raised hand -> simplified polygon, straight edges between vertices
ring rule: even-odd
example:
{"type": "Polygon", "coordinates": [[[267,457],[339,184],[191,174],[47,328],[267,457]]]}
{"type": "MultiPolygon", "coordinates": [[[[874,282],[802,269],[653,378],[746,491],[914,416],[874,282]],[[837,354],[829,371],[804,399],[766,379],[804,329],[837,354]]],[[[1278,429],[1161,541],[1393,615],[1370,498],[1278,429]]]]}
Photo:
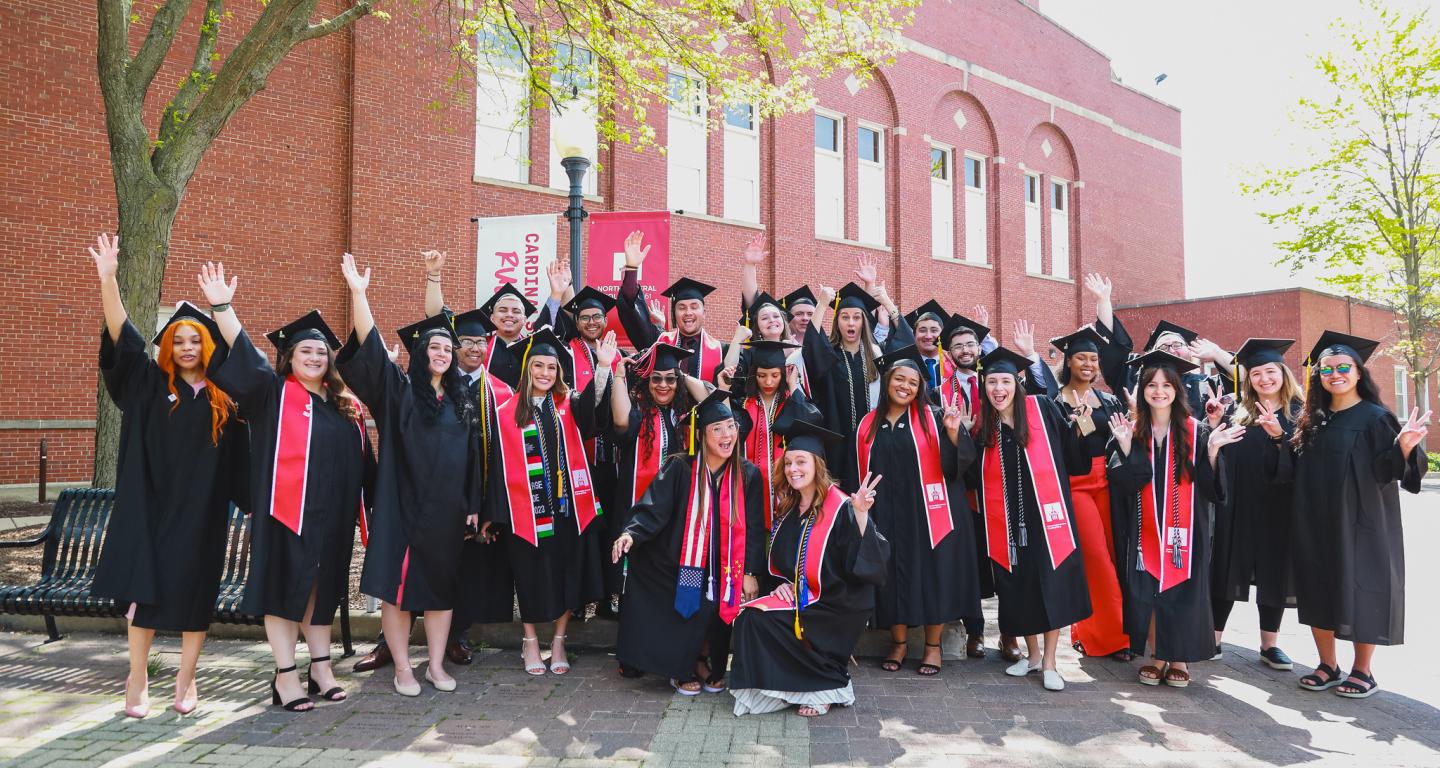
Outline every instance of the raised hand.
{"type": "Polygon", "coordinates": [[[789,391],[793,392],[801,389],[801,378],[799,368],[794,364],[786,364],[786,380],[789,391]]]}
{"type": "Polygon", "coordinates": [[[823,308],[832,304],[836,294],[836,288],[823,284],[819,286],[820,294],[820,304],[823,308]]]}
{"type": "Polygon", "coordinates": [[[1280,438],[1283,434],[1283,428],[1279,421],[1276,410],[1270,407],[1265,402],[1261,401],[1257,403],[1258,413],[1254,422],[1263,429],[1270,438],[1280,438]]]}
{"type": "Polygon", "coordinates": [[[99,279],[103,281],[114,278],[118,271],[118,253],[119,235],[111,237],[104,233],[100,233],[96,239],[96,246],[88,248],[95,262],[99,279]]]}
{"type": "Polygon", "coordinates": [[[876,261],[874,257],[867,255],[861,255],[859,258],[859,266],[853,273],[859,283],[869,291],[873,292],[878,281],[876,261]]]}
{"type": "Polygon", "coordinates": [[[387,350],[387,356],[391,363],[398,363],[401,349],[401,345],[397,343],[387,350]]]}
{"type": "Polygon", "coordinates": [[[561,299],[573,283],[573,277],[567,261],[560,259],[556,259],[547,266],[547,275],[550,285],[551,297],[557,300],[561,299]]]}
{"type": "Polygon", "coordinates": [[[943,425],[952,438],[952,441],[958,440],[958,436],[959,430],[963,427],[967,427],[962,416],[961,408],[954,405],[947,405],[943,411],[943,425]]]}
{"type": "Polygon", "coordinates": [[[614,331],[608,331],[602,338],[596,349],[596,358],[599,367],[607,369],[611,367],[619,352],[619,348],[616,339],[616,335],[614,331]]]}
{"type": "Polygon", "coordinates": [[[421,252],[427,274],[433,277],[440,277],[446,260],[446,253],[442,251],[432,250],[427,250],[421,252]]]}
{"type": "Polygon", "coordinates": [[[974,415],[969,404],[966,401],[964,396],[957,396],[954,406],[958,411],[962,423],[967,431],[973,428],[974,424],[974,415]]]}
{"type": "Polygon", "coordinates": [[[631,232],[626,238],[624,242],[625,263],[626,267],[637,268],[641,266],[651,250],[651,246],[647,245],[642,246],[643,236],[641,231],[637,230],[631,232]]]}
{"type": "Polygon", "coordinates": [[[1087,292],[1098,301],[1110,299],[1113,291],[1113,284],[1109,279],[1097,273],[1087,273],[1084,278],[1084,287],[1087,292]]]}
{"type": "Polygon", "coordinates": [[[742,257],[746,264],[757,265],[763,263],[769,254],[764,248],[764,233],[762,232],[756,234],[752,240],[748,243],[742,257]]]}
{"type": "Polygon", "coordinates": [[[1189,344],[1189,350],[1192,356],[1203,361],[1216,361],[1219,350],[1219,346],[1210,340],[1202,338],[1198,338],[1189,344]]]}
{"type": "Polygon", "coordinates": [[[1237,425],[1229,427],[1213,429],[1210,433],[1207,445],[1212,455],[1225,446],[1238,442],[1243,438],[1245,430],[1244,426],[1237,425]]]}
{"type": "Polygon", "coordinates": [[[1123,453],[1127,455],[1130,453],[1134,431],[1134,424],[1123,415],[1117,413],[1112,415],[1109,423],[1112,436],[1123,453]]]}
{"type": "Polygon", "coordinates": [[[973,309],[974,319],[980,324],[990,328],[990,314],[987,307],[978,303],[973,309]]]}
{"type": "Polygon", "coordinates": [[[666,328],[667,322],[667,318],[660,300],[656,299],[651,299],[648,303],[648,307],[651,319],[654,325],[662,329],[666,328]]]}
{"type": "Polygon", "coordinates": [[[225,270],[223,263],[206,262],[201,268],[198,278],[199,288],[206,299],[212,306],[217,305],[229,304],[232,300],[238,284],[238,275],[231,277],[227,284],[225,270]]]}
{"type": "Polygon", "coordinates": [[[1014,342],[1018,352],[1028,357],[1033,357],[1036,353],[1034,342],[1034,325],[1026,320],[1022,319],[1015,322],[1014,329],[1014,342]]]}
{"type": "Polygon", "coordinates": [[[737,366],[732,365],[724,368],[717,373],[717,384],[722,388],[727,390],[731,389],[732,382],[737,370],[737,366]]]}
{"type": "Polygon", "coordinates": [[[875,489],[876,485],[883,479],[883,475],[873,475],[868,472],[859,485],[856,492],[850,496],[852,506],[857,514],[867,514],[873,505],[876,494],[875,489]]]}
{"type": "Polygon", "coordinates": [[[1410,414],[1397,438],[1397,442],[1401,449],[1403,454],[1408,458],[1412,450],[1423,441],[1428,433],[1428,426],[1434,413],[1428,409],[1421,415],[1418,408],[1412,408],[1410,414]]]}
{"type": "Polygon", "coordinates": [[[342,253],[342,273],[352,293],[364,294],[368,290],[371,274],[371,270],[368,266],[363,273],[359,272],[353,255],[349,253],[342,253]]]}
{"type": "Polygon", "coordinates": [[[732,344],[740,344],[750,340],[753,335],[753,331],[749,328],[742,324],[738,324],[732,338],[732,344]]]}

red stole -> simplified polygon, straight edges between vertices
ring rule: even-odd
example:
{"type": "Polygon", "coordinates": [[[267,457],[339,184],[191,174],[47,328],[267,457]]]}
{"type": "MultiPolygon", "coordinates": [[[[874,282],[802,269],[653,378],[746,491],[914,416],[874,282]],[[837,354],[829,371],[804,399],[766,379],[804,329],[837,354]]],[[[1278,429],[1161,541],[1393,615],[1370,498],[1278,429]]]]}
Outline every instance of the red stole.
{"type": "Polygon", "coordinates": [[[655,478],[665,457],[664,445],[668,427],[665,422],[665,417],[657,407],[647,419],[650,428],[651,442],[643,445],[637,443],[646,430],[643,424],[637,432],[637,442],[632,479],[632,505],[638,502],[655,478]]]}
{"type": "MultiPolygon", "coordinates": [[[[592,360],[595,353],[583,339],[576,337],[569,341],[574,370],[574,380],[573,384],[576,391],[583,391],[594,378],[594,364],[592,360]]],[[[614,372],[619,360],[618,355],[610,367],[610,371],[614,372]]]]}
{"type": "MultiPolygon", "coordinates": [[[[804,573],[808,595],[807,606],[821,600],[822,590],[821,570],[828,542],[838,516],[838,510],[850,497],[833,484],[824,501],[819,515],[814,519],[806,536],[802,536],[797,546],[805,546],[804,558],[797,550],[796,557],[797,566],[803,559],[805,566],[804,573]]],[[[764,595],[744,604],[741,608],[753,608],[764,611],[801,609],[799,605],[784,603],[772,595],[764,595]]],[[[795,574],[776,574],[789,581],[795,574]]],[[[798,602],[799,590],[797,585],[796,592],[798,602]]],[[[874,524],[872,519],[869,524],[874,524]]]]}
{"type": "MultiPolygon", "coordinates": [[[[921,487],[925,497],[926,515],[932,550],[954,529],[946,484],[941,465],[939,444],[933,441],[941,438],[937,422],[929,408],[912,403],[909,410],[909,422],[918,460],[921,487]]],[[[857,430],[858,478],[862,479],[869,473],[870,455],[873,441],[865,442],[858,437],[872,434],[872,425],[879,411],[871,411],[862,418],[857,430]]]]}
{"type": "MultiPolygon", "coordinates": [[[[1145,570],[1159,582],[1158,591],[1162,592],[1185,582],[1191,577],[1195,492],[1191,476],[1187,473],[1176,482],[1175,451],[1174,431],[1168,441],[1164,477],[1155,476],[1140,492],[1140,545],[1145,570]],[[1160,482],[1167,504],[1163,523],[1155,507],[1155,485],[1160,482]],[[1160,536],[1162,524],[1166,535],[1160,536]]],[[[1189,441],[1192,457],[1197,456],[1198,422],[1190,417],[1187,432],[1183,437],[1189,441]]]]}
{"type": "Polygon", "coordinates": [[[487,371],[491,370],[493,366],[493,358],[500,340],[498,334],[492,332],[487,341],[487,350],[484,362],[484,366],[487,371]]]}
{"type": "MultiPolygon", "coordinates": [[[[302,535],[308,476],[308,462],[312,430],[313,406],[310,392],[292,374],[283,381],[277,427],[275,455],[272,476],[270,515],[297,535],[302,535]]],[[[368,531],[362,490],[359,522],[361,530],[362,544],[368,543],[368,531]]],[[[361,451],[364,451],[366,438],[363,423],[359,426],[361,451]]]]}
{"type": "MultiPolygon", "coordinates": [[[[510,512],[511,527],[514,534],[537,547],[539,535],[530,487],[530,479],[522,429],[515,424],[515,411],[521,396],[515,395],[496,410],[504,488],[510,512]]],[[[561,491],[573,503],[579,532],[583,532],[601,512],[595,496],[579,430],[568,404],[556,407],[554,412],[561,431],[560,437],[569,474],[569,488],[561,491]]]]}
{"type": "MultiPolygon", "coordinates": [[[[699,369],[691,373],[697,377],[711,383],[715,383],[716,377],[723,364],[723,350],[721,344],[717,341],[706,331],[702,329],[700,336],[700,360],[699,369]]],[[[680,341],[680,335],[678,329],[662,332],[658,337],[658,341],[680,347],[684,346],[680,341]]]]}
{"type": "MultiPolygon", "coordinates": [[[[773,433],[771,420],[767,420],[764,405],[757,396],[745,399],[743,407],[750,417],[752,427],[745,441],[745,454],[759,468],[764,490],[763,496],[764,500],[763,518],[765,530],[769,531],[772,525],[774,496],[771,484],[771,477],[775,457],[783,452],[784,446],[783,437],[773,433]]],[[[777,400],[772,417],[778,416],[779,410],[785,406],[785,400],[777,395],[777,400]]]]}
{"type": "MultiPolygon", "coordinates": [[[[719,486],[719,500],[721,540],[717,544],[719,563],[713,564],[721,579],[721,589],[718,601],[719,616],[727,623],[731,623],[739,612],[745,572],[746,534],[744,496],[740,471],[730,471],[728,462],[719,486]]],[[[680,583],[677,587],[677,610],[681,601],[679,593],[686,584],[687,571],[696,575],[706,573],[710,544],[712,503],[708,470],[702,457],[697,455],[691,459],[693,463],[691,485],[685,509],[686,519],[680,562],[680,583]]],[[[714,578],[711,574],[705,584],[705,597],[715,601],[714,578]]]]}
{"type": "MultiPolygon", "coordinates": [[[[1053,569],[1058,567],[1076,548],[1075,534],[1072,528],[1064,491],[1051,449],[1051,438],[1036,395],[1024,397],[1027,424],[1026,463],[1039,506],[1044,529],[1044,537],[1053,569]]],[[[1005,492],[1000,455],[1000,441],[997,435],[995,442],[984,450],[981,456],[982,486],[980,496],[988,554],[995,563],[1008,571],[1014,569],[1010,557],[1010,538],[1007,531],[1005,492]]],[[[1019,519],[1023,521],[1023,510],[1018,510],[1019,519]]],[[[1014,467],[1005,470],[1014,473],[1014,467]]]]}

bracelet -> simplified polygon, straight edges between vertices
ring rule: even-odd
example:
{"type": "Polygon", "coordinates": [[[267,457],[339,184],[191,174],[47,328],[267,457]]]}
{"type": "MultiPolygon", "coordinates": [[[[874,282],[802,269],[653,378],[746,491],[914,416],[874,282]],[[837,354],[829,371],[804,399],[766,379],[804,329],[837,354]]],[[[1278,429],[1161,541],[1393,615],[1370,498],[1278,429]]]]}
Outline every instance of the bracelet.
{"type": "Polygon", "coordinates": [[[440,276],[432,276],[427,273],[427,281],[430,282],[437,283],[437,284],[442,282],[440,276]]]}
{"type": "Polygon", "coordinates": [[[216,313],[229,311],[231,307],[231,303],[229,302],[218,304],[211,304],[210,306],[212,313],[216,313]]]}

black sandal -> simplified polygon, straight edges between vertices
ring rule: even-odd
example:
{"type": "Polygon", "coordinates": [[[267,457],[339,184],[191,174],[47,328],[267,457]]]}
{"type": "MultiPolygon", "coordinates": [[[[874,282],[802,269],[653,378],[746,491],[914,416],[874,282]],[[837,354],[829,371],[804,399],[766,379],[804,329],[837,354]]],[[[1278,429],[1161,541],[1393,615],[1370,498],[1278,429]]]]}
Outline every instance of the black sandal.
{"type": "MultiPolygon", "coordinates": [[[[890,672],[897,672],[902,668],[904,659],[903,653],[899,659],[889,658],[882,660],[879,666],[883,671],[890,672]]],[[[892,641],[892,654],[895,647],[904,648],[908,649],[908,641],[896,642],[892,641]]]]}
{"type": "Polygon", "coordinates": [[[282,703],[278,690],[278,675],[287,673],[297,670],[294,664],[284,669],[276,669],[271,685],[272,699],[272,705],[280,705],[288,712],[307,712],[314,710],[314,702],[306,696],[287,702],[282,703]]]}
{"type": "MultiPolygon", "coordinates": [[[[343,701],[347,698],[346,691],[341,687],[337,685],[321,693],[319,685],[313,678],[307,669],[308,694],[313,695],[318,695],[325,700],[333,702],[343,701]]],[[[318,662],[330,662],[330,656],[312,658],[309,663],[309,668],[318,662]]]]}
{"type": "Polygon", "coordinates": [[[1315,668],[1315,672],[1301,677],[1298,682],[1299,686],[1303,689],[1313,691],[1323,691],[1339,685],[1345,681],[1345,677],[1338,668],[1322,663],[1315,668]]]}
{"type": "Polygon", "coordinates": [[[1377,692],[1380,687],[1371,675],[1353,669],[1348,677],[1356,679],[1344,679],[1335,690],[1336,695],[1347,698],[1358,699],[1367,698],[1377,692]]]}
{"type": "MultiPolygon", "coordinates": [[[[941,670],[941,666],[928,663],[921,663],[917,669],[917,674],[921,676],[937,676],[941,670]]],[[[925,647],[929,647],[940,648],[940,644],[935,644],[925,643],[925,647]]]]}

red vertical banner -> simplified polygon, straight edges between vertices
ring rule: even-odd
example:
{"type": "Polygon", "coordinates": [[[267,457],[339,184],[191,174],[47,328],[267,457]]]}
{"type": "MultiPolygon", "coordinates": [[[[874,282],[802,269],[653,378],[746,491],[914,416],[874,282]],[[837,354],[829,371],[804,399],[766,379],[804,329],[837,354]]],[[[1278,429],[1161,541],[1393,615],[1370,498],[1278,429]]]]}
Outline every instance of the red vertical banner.
{"type": "MultiPolygon", "coordinates": [[[[622,271],[625,263],[624,242],[631,232],[638,231],[643,234],[643,244],[651,249],[637,277],[647,299],[664,301],[660,294],[671,282],[669,273],[670,215],[668,211],[652,212],[594,212],[588,216],[588,254],[585,271],[585,284],[611,296],[617,296],[623,276],[622,271]]],[[[607,329],[615,331],[621,346],[630,346],[613,310],[608,317],[607,329]]]]}

